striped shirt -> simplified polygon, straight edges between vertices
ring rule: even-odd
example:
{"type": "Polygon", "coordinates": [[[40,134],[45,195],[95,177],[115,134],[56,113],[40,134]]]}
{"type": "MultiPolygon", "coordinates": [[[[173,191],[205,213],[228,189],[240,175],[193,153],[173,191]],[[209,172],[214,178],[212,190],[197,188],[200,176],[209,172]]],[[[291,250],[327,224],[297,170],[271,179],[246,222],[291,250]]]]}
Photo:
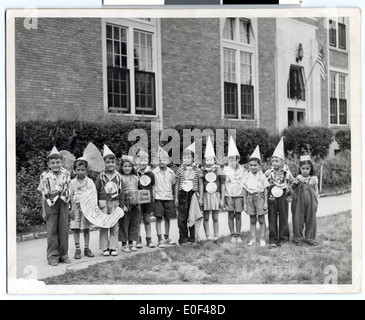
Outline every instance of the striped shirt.
{"type": "Polygon", "coordinates": [[[185,165],[181,165],[177,170],[176,175],[180,182],[179,189],[180,191],[183,190],[183,185],[186,180],[190,180],[193,181],[193,187],[192,191],[197,192],[199,191],[199,179],[204,177],[201,169],[200,168],[196,166],[190,167],[190,169],[185,165]],[[188,177],[189,171],[192,171],[194,174],[193,178],[191,179],[188,177]]]}

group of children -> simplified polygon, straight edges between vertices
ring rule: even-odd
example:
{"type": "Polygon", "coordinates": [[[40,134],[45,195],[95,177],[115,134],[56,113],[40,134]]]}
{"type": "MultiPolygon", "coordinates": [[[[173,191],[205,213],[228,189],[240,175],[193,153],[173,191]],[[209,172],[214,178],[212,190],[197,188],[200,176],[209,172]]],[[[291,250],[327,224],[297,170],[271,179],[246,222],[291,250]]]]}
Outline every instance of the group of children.
{"type": "Polygon", "coordinates": [[[85,245],[84,256],[95,257],[89,248],[90,224],[83,214],[80,204],[81,196],[88,190],[94,190],[97,195],[97,205],[104,214],[111,215],[118,206],[124,210],[124,216],[110,229],[99,228],[99,247],[104,256],[117,256],[120,242],[122,252],[129,253],[142,248],[141,229],[142,221],[145,227],[146,245],[150,248],[156,247],[152,239],[151,215],[156,217],[157,245],[160,248],[177,245],[170,237],[170,220],[177,217],[180,245],[186,245],[197,241],[196,229],[189,221],[193,197],[197,197],[201,209],[206,240],[217,241],[219,236],[219,211],[224,210],[228,211],[228,224],[231,235],[231,242],[242,243],[241,232],[241,215],[244,211],[250,216],[251,236],[248,246],[254,246],[256,242],[256,224],[260,224],[259,246],[266,247],[266,230],[265,215],[268,214],[269,226],[269,245],[275,248],[290,240],[288,191],[292,189],[293,241],[298,245],[316,245],[316,213],[318,205],[318,178],[314,175],[313,164],[308,155],[300,158],[300,173],[295,179],[285,163],[283,138],[279,143],[271,159],[272,168],[263,173],[261,169],[261,159],[259,145],[249,159],[247,168],[239,164],[240,154],[231,136],[226,165],[218,165],[210,137],[208,137],[204,158],[206,163],[202,166],[194,165],[195,143],[183,151],[182,165],[175,171],[169,167],[170,161],[169,154],[160,147],[158,155],[159,165],[152,170],[149,164],[149,155],[141,149],[136,157],[122,156],[119,173],[117,169],[117,159],[114,153],[105,145],[103,155],[105,170],[97,176],[95,183],[87,177],[88,161],[82,157],[74,162],[75,178],[71,180],[69,172],[62,167],[62,156],[54,146],[49,156],[48,166],[50,170],[42,174],[39,189],[42,193],[43,218],[46,222],[48,239],[47,258],[50,265],[56,266],[60,263],[71,263],[68,254],[68,236],[69,228],[74,231],[75,247],[75,259],[81,259],[80,233],[83,232],[85,245]],[[131,200],[130,194],[139,190],[149,190],[151,203],[137,204],[131,200]],[[213,221],[213,233],[210,232],[210,215],[213,221]],[[164,221],[164,234],[162,230],[162,221],[164,221]]]}

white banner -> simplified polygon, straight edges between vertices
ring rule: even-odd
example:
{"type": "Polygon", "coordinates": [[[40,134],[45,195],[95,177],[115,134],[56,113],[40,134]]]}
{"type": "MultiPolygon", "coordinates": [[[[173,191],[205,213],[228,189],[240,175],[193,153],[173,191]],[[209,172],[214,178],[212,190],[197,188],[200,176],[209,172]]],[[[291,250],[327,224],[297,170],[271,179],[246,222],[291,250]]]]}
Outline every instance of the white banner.
{"type": "Polygon", "coordinates": [[[124,211],[119,207],[116,208],[112,214],[108,215],[101,211],[97,204],[97,195],[95,190],[87,190],[80,200],[81,209],[86,219],[91,223],[97,227],[106,228],[112,228],[124,215],[124,211]]]}

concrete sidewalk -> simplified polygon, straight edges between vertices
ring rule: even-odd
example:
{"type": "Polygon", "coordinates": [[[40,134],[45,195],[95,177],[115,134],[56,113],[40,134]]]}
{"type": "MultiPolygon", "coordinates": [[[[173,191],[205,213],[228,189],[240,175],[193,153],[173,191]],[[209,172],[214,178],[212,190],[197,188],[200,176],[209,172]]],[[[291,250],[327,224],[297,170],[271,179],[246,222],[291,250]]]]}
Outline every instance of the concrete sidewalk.
{"type": "MultiPolygon", "coordinates": [[[[46,259],[47,239],[41,239],[26,241],[17,243],[17,278],[24,278],[29,274],[29,270],[33,270],[33,278],[42,279],[63,274],[68,270],[76,270],[85,268],[92,264],[103,262],[110,260],[117,260],[137,254],[149,252],[156,249],[143,248],[136,253],[128,254],[120,252],[118,257],[103,257],[98,247],[99,235],[98,231],[91,231],[90,248],[96,256],[90,259],[83,256],[81,260],[73,260],[75,249],[73,235],[70,235],[69,244],[69,254],[73,263],[70,265],[61,264],[56,267],[49,266],[46,259]]],[[[335,197],[321,198],[319,201],[319,207],[317,216],[320,217],[331,215],[351,210],[351,193],[335,197]]],[[[227,213],[221,213],[219,216],[220,232],[220,236],[226,236],[230,234],[228,226],[228,217],[227,213]]],[[[179,234],[176,220],[172,220],[171,225],[170,238],[176,242],[178,241],[179,234]]],[[[250,225],[248,215],[242,214],[242,232],[249,231],[250,225]]],[[[155,243],[157,242],[155,223],[152,223],[152,236],[155,243]]],[[[200,232],[200,236],[202,240],[206,239],[202,225],[200,232]]],[[[145,232],[142,224],[142,232],[143,242],[145,245],[145,232]]],[[[81,246],[83,252],[83,238],[81,235],[81,246]]],[[[211,235],[212,233],[212,221],[210,221],[211,235]]],[[[291,213],[289,221],[291,224],[291,213]]]]}

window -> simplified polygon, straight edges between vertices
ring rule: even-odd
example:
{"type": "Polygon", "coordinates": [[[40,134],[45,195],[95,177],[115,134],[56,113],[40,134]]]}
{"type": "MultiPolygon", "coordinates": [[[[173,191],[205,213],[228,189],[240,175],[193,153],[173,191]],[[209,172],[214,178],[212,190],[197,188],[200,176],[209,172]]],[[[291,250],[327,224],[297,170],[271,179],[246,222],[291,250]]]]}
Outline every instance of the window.
{"type": "Polygon", "coordinates": [[[114,23],[106,22],[105,27],[107,82],[106,80],[107,104],[108,112],[119,113],[134,115],[148,115],[153,116],[157,115],[156,104],[156,74],[155,47],[156,27],[153,19],[141,19],[119,20],[114,23]]]}
{"type": "Polygon", "coordinates": [[[331,89],[330,92],[330,124],[335,125],[348,125],[348,111],[346,89],[346,75],[339,73],[335,72],[331,72],[330,75],[331,79],[330,84],[331,89]]]}
{"type": "Polygon", "coordinates": [[[250,21],[248,20],[242,19],[241,18],[239,22],[240,26],[240,41],[241,43],[250,44],[250,21]]]}
{"type": "Polygon", "coordinates": [[[241,19],[227,18],[224,23],[223,34],[223,69],[224,101],[224,115],[227,119],[250,120],[255,120],[254,98],[255,92],[254,82],[255,78],[254,71],[254,63],[255,51],[253,45],[253,35],[251,21],[246,19],[241,19]],[[231,40],[226,43],[225,40],[231,40]]]}
{"type": "Polygon", "coordinates": [[[304,82],[303,68],[295,66],[291,66],[289,76],[287,87],[288,97],[290,99],[300,100],[305,101],[305,96],[306,94],[304,82]]]}
{"type": "Polygon", "coordinates": [[[342,49],[346,50],[346,25],[341,23],[338,24],[339,43],[339,48],[342,49]]]}
{"type": "Polygon", "coordinates": [[[330,19],[329,22],[329,45],[332,47],[338,48],[344,50],[348,49],[347,48],[346,31],[346,27],[345,18],[338,18],[337,20],[335,19],[330,19]]]}
{"type": "Polygon", "coordinates": [[[288,112],[288,126],[293,126],[301,124],[305,124],[305,111],[297,109],[289,109],[288,112]]]}
{"type": "Polygon", "coordinates": [[[224,31],[223,35],[224,39],[231,40],[235,40],[235,36],[234,38],[235,32],[235,19],[233,18],[227,18],[224,27],[224,31]]]}

